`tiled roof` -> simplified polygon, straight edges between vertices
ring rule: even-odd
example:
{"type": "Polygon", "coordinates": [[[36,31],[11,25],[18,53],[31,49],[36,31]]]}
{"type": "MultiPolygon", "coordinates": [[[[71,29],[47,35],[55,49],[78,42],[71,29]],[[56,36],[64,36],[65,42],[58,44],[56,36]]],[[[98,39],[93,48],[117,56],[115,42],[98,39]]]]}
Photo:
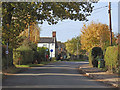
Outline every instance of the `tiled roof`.
{"type": "Polygon", "coordinates": [[[39,39],[38,43],[54,43],[54,38],[52,37],[40,37],[40,41],[39,39]]]}

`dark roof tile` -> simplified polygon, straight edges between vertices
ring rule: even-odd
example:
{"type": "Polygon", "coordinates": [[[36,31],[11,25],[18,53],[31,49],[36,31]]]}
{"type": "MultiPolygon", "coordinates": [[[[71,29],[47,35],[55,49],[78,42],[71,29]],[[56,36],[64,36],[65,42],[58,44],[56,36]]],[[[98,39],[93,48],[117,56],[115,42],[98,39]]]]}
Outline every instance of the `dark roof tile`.
{"type": "Polygon", "coordinates": [[[39,39],[38,43],[54,43],[54,39],[51,37],[40,37],[40,41],[39,39]]]}

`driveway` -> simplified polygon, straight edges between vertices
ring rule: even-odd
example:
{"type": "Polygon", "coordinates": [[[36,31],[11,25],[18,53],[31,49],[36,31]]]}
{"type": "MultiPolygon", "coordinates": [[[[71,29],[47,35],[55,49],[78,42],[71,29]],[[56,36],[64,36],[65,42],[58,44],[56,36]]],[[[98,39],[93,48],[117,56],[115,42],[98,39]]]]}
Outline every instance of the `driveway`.
{"type": "Polygon", "coordinates": [[[82,72],[78,70],[79,66],[84,64],[88,64],[89,63],[84,61],[80,62],[72,62],[62,61],[58,61],[60,62],[51,63],[47,65],[39,67],[34,67],[30,68],[27,70],[21,73],[12,74],[8,74],[6,79],[3,80],[3,88],[112,88],[111,86],[107,85],[103,84],[105,83],[98,82],[83,75],[82,72]]]}

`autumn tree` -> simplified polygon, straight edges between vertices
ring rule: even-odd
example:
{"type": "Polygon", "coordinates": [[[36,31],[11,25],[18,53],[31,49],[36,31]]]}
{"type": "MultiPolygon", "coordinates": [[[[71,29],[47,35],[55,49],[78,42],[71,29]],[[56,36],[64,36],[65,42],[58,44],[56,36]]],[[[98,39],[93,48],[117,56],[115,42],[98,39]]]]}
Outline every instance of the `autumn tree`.
{"type": "Polygon", "coordinates": [[[29,28],[28,30],[28,28],[26,29],[22,32],[21,32],[19,36],[24,36],[30,40],[31,41],[35,43],[37,43],[39,41],[40,37],[40,28],[37,23],[32,23],[29,28]]]}
{"type": "Polygon", "coordinates": [[[66,41],[68,42],[65,42],[67,52],[73,55],[77,55],[78,53],[78,55],[83,54],[85,54],[85,50],[82,50],[81,47],[81,41],[80,36],[79,36],[72,38],[73,39],[66,41]]]}
{"type": "MultiPolygon", "coordinates": [[[[81,40],[82,48],[88,51],[92,48],[94,47],[98,47],[97,46],[102,48],[103,50],[107,49],[105,48],[108,47],[110,43],[110,33],[108,25],[100,23],[91,22],[91,23],[87,25],[85,23],[81,30],[82,34],[81,35],[81,40]]],[[[113,42],[115,42],[114,33],[113,34],[113,42]]]]}
{"type": "Polygon", "coordinates": [[[17,42],[19,42],[17,38],[18,38],[19,34],[27,28],[28,28],[28,25],[30,25],[34,22],[39,21],[42,25],[43,21],[47,21],[49,25],[54,24],[55,24],[60,20],[67,19],[83,21],[86,20],[87,22],[87,15],[88,17],[91,13],[93,9],[92,3],[90,2],[3,2],[2,5],[2,16],[3,14],[2,23],[2,31],[3,29],[2,35],[3,33],[2,37],[4,44],[9,43],[10,46],[15,45],[16,45],[17,42]]]}
{"type": "Polygon", "coordinates": [[[21,32],[25,30],[28,26],[29,23],[30,25],[30,22],[35,22],[36,18],[35,20],[35,17],[29,15],[30,11],[32,13],[34,13],[34,10],[31,8],[30,8],[32,5],[33,4],[29,5],[29,3],[25,3],[13,2],[14,3],[10,2],[3,2],[2,5],[2,13],[3,17],[2,22],[2,40],[4,44],[9,43],[9,47],[10,46],[14,48],[17,48],[19,44],[19,43],[23,41],[23,36],[19,37],[18,37],[21,32]]]}

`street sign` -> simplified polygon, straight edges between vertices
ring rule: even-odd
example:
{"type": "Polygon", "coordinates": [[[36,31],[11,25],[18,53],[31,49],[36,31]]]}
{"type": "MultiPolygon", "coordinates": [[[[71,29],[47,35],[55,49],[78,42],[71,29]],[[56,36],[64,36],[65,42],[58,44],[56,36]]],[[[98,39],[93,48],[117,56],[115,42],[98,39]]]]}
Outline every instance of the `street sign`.
{"type": "Polygon", "coordinates": [[[45,50],[48,51],[48,49],[45,50]]]}
{"type": "Polygon", "coordinates": [[[49,50],[52,52],[53,52],[53,49],[49,50]]]}
{"type": "Polygon", "coordinates": [[[10,51],[6,51],[6,54],[10,53],[8,52],[10,51]]]}

